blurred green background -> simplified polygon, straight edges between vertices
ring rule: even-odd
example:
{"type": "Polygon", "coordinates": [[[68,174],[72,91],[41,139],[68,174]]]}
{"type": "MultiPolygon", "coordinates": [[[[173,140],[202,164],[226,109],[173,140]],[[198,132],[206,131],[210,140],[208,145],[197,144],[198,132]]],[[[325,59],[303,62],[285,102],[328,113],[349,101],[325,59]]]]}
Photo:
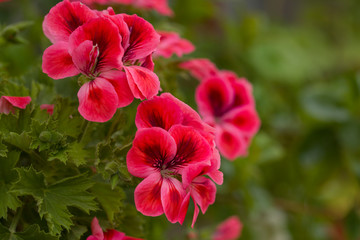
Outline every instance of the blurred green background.
{"type": "MultiPolygon", "coordinates": [[[[188,227],[192,217],[189,213],[184,226],[169,224],[165,217],[146,218],[145,230],[149,239],[186,239],[187,231],[195,231],[205,240],[216,225],[229,216],[238,215],[244,223],[242,239],[295,240],[335,240],[360,239],[360,47],[360,1],[355,0],[173,0],[169,3],[175,13],[175,18],[162,17],[153,12],[142,12],[131,7],[117,6],[116,12],[137,13],[151,22],[158,29],[178,31],[184,37],[193,42],[197,49],[190,57],[209,58],[221,69],[227,69],[247,78],[253,85],[257,107],[262,123],[261,130],[253,141],[248,157],[230,162],[224,159],[221,168],[225,177],[224,184],[218,187],[217,199],[205,215],[200,214],[194,230],[188,227]]],[[[14,0],[0,4],[0,23],[2,27],[2,38],[0,42],[0,67],[11,76],[33,75],[40,82],[46,83],[62,95],[76,98],[77,87],[70,88],[71,81],[53,81],[40,72],[42,51],[51,44],[43,35],[41,25],[44,15],[59,1],[53,0],[14,0]],[[22,21],[33,21],[31,25],[18,32],[5,27],[22,21]]],[[[193,95],[198,82],[176,68],[177,57],[169,60],[159,59],[157,65],[163,89],[172,92],[196,109],[193,95]]],[[[38,103],[49,103],[51,97],[43,94],[38,103]]],[[[127,229],[129,235],[138,229],[127,229]]]]}

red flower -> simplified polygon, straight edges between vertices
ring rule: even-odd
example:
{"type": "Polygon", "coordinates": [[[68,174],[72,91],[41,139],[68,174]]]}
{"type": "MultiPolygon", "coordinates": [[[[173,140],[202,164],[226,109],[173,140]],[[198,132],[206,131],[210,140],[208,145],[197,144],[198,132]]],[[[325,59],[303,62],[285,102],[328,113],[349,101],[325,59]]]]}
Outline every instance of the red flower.
{"type": "Polygon", "coordinates": [[[27,105],[31,102],[31,98],[28,96],[24,97],[6,96],[2,96],[0,99],[0,113],[9,114],[10,112],[14,114],[15,112],[15,108],[25,109],[27,105]]]}
{"type": "Polygon", "coordinates": [[[196,91],[196,101],[198,105],[199,111],[205,122],[214,127],[215,127],[215,141],[218,148],[225,157],[232,160],[240,156],[245,156],[251,140],[258,130],[260,126],[260,121],[255,108],[255,102],[253,97],[251,84],[245,78],[240,78],[234,73],[230,71],[218,70],[214,64],[207,59],[194,59],[183,63],[179,67],[189,70],[191,74],[201,82],[196,91]]]}
{"type": "Polygon", "coordinates": [[[179,210],[186,194],[186,192],[180,181],[183,172],[186,168],[199,163],[210,165],[211,149],[206,140],[193,128],[180,125],[174,125],[167,131],[161,128],[155,127],[144,129],[139,129],[133,142],[133,146],[128,153],[127,158],[127,164],[129,172],[136,177],[145,178],[137,187],[135,191],[135,203],[138,210],[145,215],[150,216],[158,216],[164,212],[169,221],[173,223],[179,221],[179,210]]]}
{"type": "MultiPolygon", "coordinates": [[[[164,93],[160,96],[143,102],[139,105],[135,121],[139,130],[133,143],[133,147],[129,152],[127,157],[128,169],[135,176],[146,179],[136,188],[135,197],[137,209],[145,215],[154,216],[161,215],[164,211],[170,222],[183,222],[185,217],[191,196],[200,207],[204,213],[209,205],[215,202],[216,185],[209,179],[203,176],[208,174],[217,184],[222,184],[223,176],[219,170],[220,166],[220,156],[214,146],[214,140],[213,129],[202,121],[199,115],[187,105],[168,93],[164,93]],[[173,192],[163,188],[164,179],[171,183],[173,192]],[[140,162],[140,156],[146,160],[154,167],[147,166],[140,162]],[[178,201],[171,203],[171,196],[175,196],[178,201]],[[146,192],[143,197],[140,192],[146,192]],[[171,208],[173,212],[166,208],[171,208]],[[175,148],[174,139],[177,147],[175,148]]],[[[196,206],[193,223],[195,223],[198,212],[196,206]]]]}
{"type": "Polygon", "coordinates": [[[235,240],[239,238],[240,237],[243,226],[240,220],[237,216],[232,216],[227,219],[219,225],[216,229],[216,230],[212,236],[212,240],[235,240]]]}
{"type": "Polygon", "coordinates": [[[41,108],[39,109],[46,110],[49,115],[52,115],[54,110],[54,105],[52,104],[43,104],[39,107],[41,108]]]}
{"type": "Polygon", "coordinates": [[[86,239],[89,240],[141,240],[141,239],[130,237],[125,236],[125,233],[120,232],[116,230],[112,229],[105,232],[103,232],[96,217],[94,217],[91,224],[92,234],[94,234],[90,236],[86,239]]]}
{"type": "Polygon", "coordinates": [[[203,115],[204,121],[215,127],[216,130],[215,137],[216,144],[223,155],[230,159],[234,159],[239,156],[243,156],[247,154],[247,150],[250,140],[258,130],[260,126],[260,121],[254,106],[254,101],[252,96],[250,84],[244,79],[239,79],[236,81],[232,82],[223,77],[212,77],[202,81],[202,82],[196,91],[196,101],[198,105],[200,113],[203,115]]]}
{"type": "Polygon", "coordinates": [[[174,32],[157,31],[161,35],[160,42],[154,54],[154,56],[161,56],[165,58],[170,58],[175,53],[178,57],[182,57],[183,54],[187,54],[193,52],[195,49],[194,45],[189,41],[185,39],[180,38],[179,34],[174,32]]]}
{"type": "Polygon", "coordinates": [[[117,108],[125,106],[131,103],[133,98],[125,77],[123,73],[119,71],[115,71],[112,69],[121,69],[122,65],[123,48],[121,46],[121,39],[118,33],[116,25],[106,18],[95,18],[79,27],[70,35],[69,42],[58,42],[46,49],[43,56],[43,71],[51,77],[57,79],[76,75],[80,73],[84,74],[90,81],[86,82],[80,89],[78,93],[79,103],[79,112],[86,120],[101,122],[108,121],[114,114],[117,108]]]}
{"type": "Polygon", "coordinates": [[[81,73],[87,77],[82,79],[83,84],[78,93],[80,114],[89,121],[104,122],[109,120],[119,107],[124,107],[130,104],[134,97],[142,99],[151,98],[157,94],[160,88],[160,83],[157,76],[153,71],[153,64],[151,56],[159,42],[160,37],[150,23],[135,15],[117,14],[110,8],[105,11],[101,12],[91,10],[84,5],[76,2],[71,3],[65,0],[55,6],[46,17],[43,25],[45,34],[55,43],[44,51],[42,70],[52,78],[57,79],[73,76],[81,73]]]}

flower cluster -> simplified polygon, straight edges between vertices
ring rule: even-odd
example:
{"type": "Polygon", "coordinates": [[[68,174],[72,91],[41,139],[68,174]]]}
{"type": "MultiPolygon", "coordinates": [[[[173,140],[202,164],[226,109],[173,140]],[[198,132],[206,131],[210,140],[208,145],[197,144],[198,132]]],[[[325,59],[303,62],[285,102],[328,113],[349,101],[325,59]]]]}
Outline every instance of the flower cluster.
{"type": "MultiPolygon", "coordinates": [[[[136,98],[144,101],[138,107],[135,119],[137,130],[132,146],[126,157],[128,170],[132,175],[144,179],[135,189],[134,197],[137,210],[148,216],[158,216],[164,214],[171,223],[183,223],[191,200],[194,202],[193,227],[200,211],[204,214],[210,205],[215,202],[216,184],[223,184],[223,175],[220,170],[220,152],[226,157],[232,159],[246,154],[250,141],[259,128],[260,122],[255,109],[255,104],[250,83],[231,72],[218,70],[216,66],[207,59],[197,59],[181,63],[181,67],[190,71],[201,83],[196,92],[196,101],[203,119],[190,107],[169,93],[156,96],[160,89],[160,82],[154,71],[152,56],[170,58],[173,54],[180,56],[193,52],[195,48],[192,43],[173,32],[156,31],[150,23],[136,15],[116,14],[111,7],[102,11],[93,10],[78,1],[64,0],[51,9],[45,17],[43,24],[44,33],[53,44],[44,51],[42,67],[44,73],[56,80],[81,74],[78,81],[81,86],[78,92],[79,105],[78,110],[85,119],[90,121],[103,122],[110,120],[118,108],[127,106],[136,98]]],[[[96,217],[92,223],[92,234],[87,240],[135,239],[115,230],[103,232],[96,217]]],[[[111,2],[162,9],[163,13],[172,14],[165,0],[150,1],[140,0],[112,0],[111,2]]],[[[24,108],[27,103],[3,96],[0,100],[0,111],[8,113],[15,107],[24,108]]],[[[45,104],[40,107],[52,116],[55,106],[45,104]]],[[[105,4],[110,0],[84,0],[88,4],[96,3],[105,4]]]]}
{"type": "Polygon", "coordinates": [[[181,64],[180,67],[189,70],[192,75],[200,80],[201,82],[196,91],[196,101],[198,105],[199,111],[205,121],[215,128],[215,140],[220,152],[226,157],[233,160],[237,157],[247,155],[247,150],[251,140],[258,130],[260,126],[260,121],[255,108],[255,102],[253,97],[251,84],[244,78],[239,78],[235,73],[228,71],[218,70],[215,65],[206,59],[194,59],[181,64]]]}
{"type": "Polygon", "coordinates": [[[220,156],[214,144],[213,128],[203,122],[198,114],[187,105],[168,93],[164,93],[160,96],[143,102],[139,105],[135,121],[138,130],[133,142],[133,146],[127,154],[127,164],[129,172],[133,175],[144,179],[137,187],[135,191],[135,203],[138,210],[146,216],[158,216],[164,213],[170,222],[183,222],[188,208],[191,196],[195,205],[195,210],[193,220],[193,226],[199,213],[198,204],[204,214],[208,207],[215,202],[216,186],[206,175],[218,184],[222,184],[223,178],[222,174],[219,170],[220,166],[220,156]]]}
{"type": "Polygon", "coordinates": [[[160,83],[158,77],[153,71],[154,65],[152,61],[152,55],[160,41],[160,37],[149,22],[135,15],[115,14],[111,8],[101,12],[91,9],[79,2],[72,2],[65,0],[53,7],[44,19],[43,28],[45,34],[53,44],[44,51],[42,68],[44,72],[54,79],[59,79],[80,74],[84,75],[78,80],[82,85],[78,93],[80,114],[89,121],[104,122],[112,118],[117,109],[129,105],[135,97],[140,99],[151,98],[157,94],[160,88],[160,83]]]}
{"type": "Polygon", "coordinates": [[[87,240],[140,240],[142,239],[125,236],[125,234],[116,230],[112,229],[105,232],[102,230],[97,218],[95,217],[94,217],[91,224],[92,235],[87,238],[87,240]]]}

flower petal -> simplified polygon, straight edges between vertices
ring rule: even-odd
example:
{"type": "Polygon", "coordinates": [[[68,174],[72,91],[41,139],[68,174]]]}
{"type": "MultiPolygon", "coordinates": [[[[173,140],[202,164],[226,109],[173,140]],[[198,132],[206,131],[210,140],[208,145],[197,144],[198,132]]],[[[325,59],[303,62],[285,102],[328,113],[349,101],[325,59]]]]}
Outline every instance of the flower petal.
{"type": "Polygon", "coordinates": [[[182,170],[182,180],[183,186],[186,190],[187,189],[195,178],[199,176],[204,174],[203,172],[205,168],[210,166],[208,164],[198,163],[200,164],[195,164],[188,166],[182,170]]]}
{"type": "Polygon", "coordinates": [[[125,236],[125,233],[123,233],[113,229],[111,229],[104,233],[104,240],[123,240],[125,236]]]}
{"type": "Polygon", "coordinates": [[[217,149],[213,148],[213,153],[211,159],[211,165],[200,163],[195,165],[191,165],[185,168],[182,173],[182,182],[185,189],[189,186],[196,177],[204,175],[208,175],[215,182],[219,185],[222,185],[223,181],[223,173],[218,170],[220,167],[220,155],[217,149]]]}
{"type": "Polygon", "coordinates": [[[205,80],[199,85],[196,91],[196,101],[198,105],[200,113],[204,117],[205,121],[209,121],[213,122],[215,117],[221,117],[225,112],[231,105],[233,101],[234,97],[234,93],[231,84],[227,80],[217,77],[213,77],[205,80]]]}
{"type": "Polygon", "coordinates": [[[169,129],[170,135],[174,138],[177,145],[177,150],[176,155],[174,159],[170,159],[169,158],[170,162],[166,162],[167,168],[172,169],[170,168],[177,169],[180,173],[183,168],[190,164],[194,164],[201,163],[210,165],[211,149],[208,143],[205,138],[200,135],[194,128],[180,125],[175,125],[169,129]]]}
{"type": "Polygon", "coordinates": [[[194,200],[200,207],[203,214],[205,213],[209,205],[213,204],[215,202],[216,192],[216,185],[209,179],[201,176],[196,178],[195,178],[191,184],[191,196],[194,200]]]}
{"type": "Polygon", "coordinates": [[[27,105],[31,102],[31,97],[28,96],[24,97],[5,96],[3,96],[1,97],[5,99],[13,106],[21,109],[25,109],[27,105]]]}
{"type": "Polygon", "coordinates": [[[234,95],[234,100],[232,108],[239,106],[249,105],[254,106],[255,106],[255,101],[252,92],[252,87],[250,83],[244,78],[242,78],[232,82],[232,88],[233,86],[235,97],[234,95]]]}
{"type": "Polygon", "coordinates": [[[149,69],[150,71],[154,71],[154,63],[152,58],[152,54],[150,55],[149,55],[146,57],[142,59],[140,59],[138,60],[141,65],[139,66],[149,69]]]}
{"type": "Polygon", "coordinates": [[[118,97],[118,108],[128,106],[133,101],[134,97],[130,89],[125,73],[121,71],[117,71],[116,70],[112,71],[109,71],[105,72],[100,75],[101,77],[106,79],[107,80],[113,85],[117,93],[118,97]]]}
{"type": "Polygon", "coordinates": [[[96,79],[84,84],[80,89],[78,93],[79,105],[78,109],[80,114],[88,121],[101,122],[105,122],[111,119],[115,113],[117,108],[118,102],[118,96],[112,84],[108,81],[102,78],[98,77],[96,79]]]}
{"type": "Polygon", "coordinates": [[[193,60],[186,61],[180,64],[179,67],[183,69],[188,70],[192,76],[200,81],[201,81],[210,77],[217,76],[218,74],[218,70],[214,63],[207,59],[191,59],[193,60]]]}
{"type": "Polygon", "coordinates": [[[160,36],[155,30],[153,26],[147,21],[140,17],[136,15],[132,15],[122,14],[127,25],[130,30],[130,34],[129,45],[125,52],[123,61],[128,61],[140,59],[144,58],[154,52],[160,41],[160,36]]]}
{"type": "Polygon", "coordinates": [[[183,202],[186,193],[181,183],[177,179],[170,177],[166,178],[164,178],[163,181],[161,189],[161,200],[164,211],[165,214],[168,220],[172,223],[179,221],[179,211],[183,202]]]}
{"type": "Polygon", "coordinates": [[[179,213],[178,220],[181,225],[182,225],[183,221],[184,222],[188,208],[190,200],[190,192],[188,192],[184,198],[180,208],[179,213]]]}
{"type": "Polygon", "coordinates": [[[41,106],[40,104],[40,109],[45,110],[46,110],[49,115],[53,115],[54,108],[54,104],[42,104],[41,106]]]}
{"type": "Polygon", "coordinates": [[[157,75],[153,72],[146,68],[137,66],[127,66],[129,67],[124,67],[130,88],[131,89],[134,96],[136,98],[143,100],[146,98],[149,99],[153,97],[157,94],[160,89],[160,82],[157,75]]]}
{"type": "Polygon", "coordinates": [[[225,122],[230,123],[237,127],[240,131],[247,135],[252,136],[259,130],[260,124],[260,120],[254,107],[250,105],[247,105],[242,107],[238,107],[230,111],[224,115],[222,119],[224,123],[225,122]]]}
{"type": "Polygon", "coordinates": [[[155,173],[150,175],[141,182],[136,188],[134,194],[134,198],[136,207],[138,211],[147,216],[158,216],[164,213],[161,198],[161,194],[163,181],[162,177],[160,173],[155,173]]]}
{"type": "Polygon", "coordinates": [[[195,223],[199,214],[199,208],[195,202],[194,200],[194,211],[192,223],[191,227],[194,228],[195,223]]]}
{"type": "Polygon", "coordinates": [[[194,45],[189,41],[185,39],[180,38],[179,34],[175,32],[172,32],[158,31],[161,37],[160,39],[160,43],[157,48],[154,54],[154,56],[161,56],[165,58],[169,58],[174,54],[175,54],[179,57],[180,57],[184,54],[192,53],[195,49],[194,45]]]}
{"type": "Polygon", "coordinates": [[[196,129],[203,137],[207,139],[209,143],[213,142],[214,138],[215,129],[202,121],[202,120],[198,113],[188,105],[173,96],[172,94],[168,93],[163,93],[160,97],[169,99],[177,104],[180,108],[182,112],[183,116],[183,120],[181,124],[186,126],[190,126],[196,129]]]}
{"type": "Polygon", "coordinates": [[[176,153],[176,144],[174,140],[171,136],[167,131],[157,127],[140,129],[139,129],[136,134],[135,138],[133,142],[133,147],[129,151],[127,155],[127,164],[128,170],[133,176],[144,178],[155,172],[159,172],[162,168],[164,163],[173,159],[176,153]]]}
{"type": "Polygon", "coordinates": [[[136,116],[135,121],[137,128],[140,128],[159,127],[169,131],[170,127],[176,124],[181,124],[183,117],[182,113],[178,105],[169,99],[155,96],[155,97],[149,100],[141,102],[138,107],[136,116]]]}
{"type": "Polygon", "coordinates": [[[130,43],[129,44],[130,36],[130,32],[129,28],[124,19],[124,16],[121,14],[115,14],[117,15],[106,16],[118,27],[119,33],[122,39],[122,41],[121,43],[123,48],[126,49],[129,47],[130,43]]]}
{"type": "MultiPolygon", "coordinates": [[[[172,16],[173,14],[172,10],[169,7],[167,3],[167,0],[136,0],[138,1],[133,1],[133,4],[138,7],[146,9],[153,9],[160,13],[161,14],[167,16],[172,16]]],[[[122,1],[124,0],[120,0],[122,1]]]]}
{"type": "Polygon", "coordinates": [[[42,59],[42,69],[44,73],[48,74],[48,76],[54,79],[60,79],[68,77],[75,76],[81,72],[76,68],[68,51],[68,44],[65,42],[58,42],[53,45],[47,48],[44,52],[42,59]]]}
{"type": "Polygon", "coordinates": [[[224,184],[223,183],[223,172],[222,172],[218,170],[213,170],[215,171],[212,171],[206,174],[217,184],[220,185],[224,184]]]}
{"type": "Polygon", "coordinates": [[[20,108],[21,109],[25,109],[27,105],[31,102],[31,98],[29,96],[25,97],[4,96],[3,96],[0,99],[0,113],[9,114],[10,112],[14,113],[15,111],[14,107],[20,108]]]}
{"type": "Polygon", "coordinates": [[[212,240],[234,240],[239,238],[240,237],[243,226],[243,225],[240,220],[237,216],[232,216],[227,219],[219,225],[217,227],[212,237],[212,240]]]}
{"type": "Polygon", "coordinates": [[[71,55],[84,41],[89,40],[94,44],[92,45],[98,47],[99,53],[96,66],[93,73],[105,72],[114,69],[122,69],[122,58],[124,50],[121,46],[121,38],[117,26],[110,20],[106,18],[97,18],[91,20],[75,30],[71,35],[69,39],[69,51],[71,55]]]}
{"type": "Polygon", "coordinates": [[[91,19],[97,17],[97,14],[85,5],[78,2],[71,2],[68,0],[64,0],[53,7],[48,14],[44,17],[43,28],[44,34],[49,38],[52,43],[55,43],[61,41],[68,41],[70,34],[76,29],[80,26],[87,22],[91,19]]]}
{"type": "Polygon", "coordinates": [[[94,217],[91,223],[92,236],[98,239],[103,239],[104,237],[103,231],[100,225],[99,224],[98,219],[95,217],[94,217]]]}
{"type": "Polygon", "coordinates": [[[92,41],[91,40],[87,40],[83,42],[72,52],[72,60],[74,64],[81,72],[82,73],[86,75],[91,75],[93,70],[96,66],[96,62],[99,56],[99,48],[96,46],[94,46],[92,41]]]}
{"type": "Polygon", "coordinates": [[[233,160],[237,157],[242,156],[246,153],[247,144],[245,140],[244,136],[236,127],[231,124],[223,124],[220,128],[220,126],[216,128],[216,136],[215,138],[216,144],[218,148],[222,155],[231,160],[233,160]]]}

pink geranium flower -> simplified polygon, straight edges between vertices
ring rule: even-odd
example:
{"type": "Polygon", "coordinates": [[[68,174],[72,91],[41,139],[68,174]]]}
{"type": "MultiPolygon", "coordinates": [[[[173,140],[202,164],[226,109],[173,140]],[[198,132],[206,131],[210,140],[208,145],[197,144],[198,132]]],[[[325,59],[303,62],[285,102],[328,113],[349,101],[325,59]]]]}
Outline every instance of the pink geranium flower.
{"type": "Polygon", "coordinates": [[[6,96],[2,96],[0,99],[0,113],[9,114],[10,112],[14,114],[15,112],[15,108],[25,109],[27,105],[31,102],[31,98],[28,96],[24,97],[6,96]]]}
{"type": "Polygon", "coordinates": [[[198,105],[199,111],[202,116],[204,121],[215,128],[215,138],[216,144],[221,153],[227,158],[232,160],[238,157],[247,155],[247,150],[252,138],[256,133],[260,126],[260,121],[255,108],[255,102],[253,97],[251,84],[244,78],[240,78],[233,72],[225,70],[218,70],[216,66],[212,62],[207,59],[194,59],[181,63],[179,66],[184,69],[188,70],[191,74],[201,82],[196,91],[196,101],[198,105]]]}
{"type": "Polygon", "coordinates": [[[216,230],[213,234],[212,236],[212,240],[235,240],[239,238],[240,237],[243,226],[240,220],[237,216],[232,216],[227,219],[219,225],[217,226],[216,230]]]}
{"type": "Polygon", "coordinates": [[[120,232],[116,230],[112,229],[105,232],[102,230],[97,218],[95,217],[94,217],[91,224],[92,233],[93,234],[86,239],[89,240],[142,240],[142,239],[125,236],[125,233],[120,232]]]}
{"type": "Polygon", "coordinates": [[[77,28],[71,35],[68,42],[58,42],[46,49],[43,56],[43,71],[51,77],[56,79],[73,76],[82,73],[90,80],[83,85],[78,92],[79,104],[79,112],[86,120],[101,122],[108,121],[114,114],[117,108],[125,106],[131,103],[133,98],[125,77],[120,71],[112,70],[122,68],[122,63],[121,59],[124,51],[121,45],[121,39],[117,30],[117,26],[108,19],[104,18],[95,18],[77,28]]]}
{"type": "Polygon", "coordinates": [[[247,154],[247,149],[251,139],[259,129],[260,125],[260,121],[255,108],[250,85],[245,79],[239,79],[233,82],[223,77],[218,76],[216,77],[211,77],[202,81],[196,91],[196,101],[198,105],[200,113],[203,115],[204,121],[215,127],[216,131],[215,141],[221,153],[226,157],[230,159],[234,159],[239,156],[243,156],[247,154]]]}
{"type": "Polygon", "coordinates": [[[89,121],[104,122],[110,120],[118,108],[127,106],[132,102],[134,97],[142,99],[151,98],[157,94],[160,88],[160,83],[153,69],[154,65],[152,61],[151,56],[159,42],[160,38],[150,23],[135,15],[117,14],[110,8],[102,12],[94,11],[77,2],[71,2],[65,0],[51,9],[49,14],[45,18],[43,26],[45,33],[54,44],[45,50],[43,57],[43,71],[55,80],[76,75],[80,73],[84,75],[81,81],[83,84],[78,93],[80,114],[89,121]]]}
{"type": "Polygon", "coordinates": [[[206,165],[210,165],[211,149],[206,140],[193,128],[180,125],[174,125],[167,131],[161,128],[156,127],[139,129],[133,142],[133,146],[128,153],[127,158],[127,164],[129,172],[136,177],[145,178],[137,187],[135,191],[135,203],[138,210],[145,215],[150,216],[157,216],[164,213],[169,221],[173,223],[179,221],[179,210],[186,194],[186,192],[180,181],[183,171],[195,164],[202,163],[206,165]]]}
{"type": "MultiPolygon", "coordinates": [[[[169,206],[178,209],[176,216],[175,212],[173,218],[167,216],[171,222],[183,222],[189,205],[190,197],[194,199],[195,204],[199,205],[204,214],[209,205],[214,203],[216,190],[215,184],[209,179],[204,177],[206,175],[212,178],[218,184],[222,184],[223,176],[219,170],[220,166],[220,157],[217,150],[215,149],[213,129],[202,121],[199,115],[187,105],[168,93],[165,93],[160,96],[143,102],[139,105],[135,121],[138,128],[138,134],[144,130],[150,130],[159,129],[157,134],[166,136],[173,134],[174,129],[182,129],[184,135],[185,130],[197,137],[193,140],[181,141],[181,144],[187,144],[189,152],[183,155],[190,157],[192,151],[205,151],[207,156],[204,160],[200,161],[191,160],[184,164],[179,164],[175,169],[165,164],[163,168],[172,177],[171,181],[176,181],[177,191],[178,195],[181,196],[181,200],[175,204],[169,206]]],[[[154,213],[142,210],[150,204],[149,202],[142,202],[145,206],[139,206],[138,210],[146,215],[153,216],[161,215],[164,211],[163,201],[167,202],[167,197],[161,199],[154,197],[158,202],[158,212],[154,213]]],[[[131,163],[135,157],[129,151],[128,160],[128,167],[131,174],[140,177],[145,178],[144,183],[150,173],[144,175],[139,175],[139,173],[144,173],[144,169],[136,169],[131,163]]],[[[163,143],[158,143],[158,146],[164,147],[155,151],[162,152],[162,155],[171,156],[167,151],[173,151],[170,146],[163,143]]],[[[196,205],[193,221],[193,226],[199,212],[196,205]]],[[[162,178],[158,177],[157,181],[160,182],[158,187],[159,189],[164,177],[162,174],[162,178]]],[[[150,146],[149,142],[143,142],[150,148],[155,148],[150,146]]],[[[162,139],[153,135],[153,139],[162,139]]]]}
{"type": "Polygon", "coordinates": [[[182,57],[183,54],[187,54],[193,52],[195,49],[194,45],[189,41],[185,39],[180,38],[179,34],[174,32],[157,31],[161,35],[160,42],[154,54],[154,56],[161,56],[165,58],[170,58],[175,53],[178,57],[182,57]]]}
{"type": "Polygon", "coordinates": [[[40,104],[40,109],[45,110],[46,110],[49,115],[53,115],[54,107],[54,105],[52,104],[42,104],[41,106],[40,104]]]}

